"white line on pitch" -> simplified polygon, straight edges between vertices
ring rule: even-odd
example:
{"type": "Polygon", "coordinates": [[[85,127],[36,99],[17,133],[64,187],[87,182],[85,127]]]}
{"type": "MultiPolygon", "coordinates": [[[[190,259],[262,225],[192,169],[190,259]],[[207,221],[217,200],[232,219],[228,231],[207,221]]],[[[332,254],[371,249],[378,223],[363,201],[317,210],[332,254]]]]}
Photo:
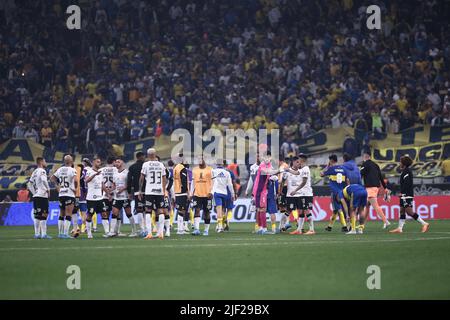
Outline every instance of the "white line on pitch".
{"type": "MultiPolygon", "coordinates": [[[[329,243],[331,241],[323,241],[319,240],[315,241],[301,241],[285,242],[276,241],[264,242],[256,244],[249,242],[245,242],[217,244],[207,243],[209,244],[198,243],[194,245],[192,244],[187,245],[181,244],[172,245],[168,244],[137,246],[138,245],[120,246],[102,246],[80,247],[31,247],[27,248],[19,247],[10,247],[0,248],[0,251],[25,251],[29,250],[34,251],[68,250],[84,250],[125,249],[137,249],[160,248],[183,248],[206,247],[218,247],[241,246],[253,246],[257,245],[262,246],[272,246],[287,245],[292,246],[311,245],[329,243]]],[[[370,240],[346,241],[332,241],[331,244],[354,244],[367,243],[394,242],[417,241],[448,240],[450,239],[450,237],[437,237],[433,238],[400,239],[390,239],[370,240]]],[[[152,240],[156,242],[160,240],[152,240]]]]}

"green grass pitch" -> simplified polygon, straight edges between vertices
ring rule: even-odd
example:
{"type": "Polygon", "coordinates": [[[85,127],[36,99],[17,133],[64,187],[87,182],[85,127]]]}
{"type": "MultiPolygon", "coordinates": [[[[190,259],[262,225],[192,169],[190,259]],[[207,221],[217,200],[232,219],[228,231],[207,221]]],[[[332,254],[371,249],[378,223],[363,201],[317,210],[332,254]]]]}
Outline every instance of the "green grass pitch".
{"type": "MultiPolygon", "coordinates": [[[[450,221],[431,221],[430,233],[420,234],[420,225],[412,221],[408,221],[403,234],[389,234],[381,229],[381,222],[369,222],[364,235],[346,235],[341,233],[339,225],[330,233],[324,231],[325,223],[316,223],[317,234],[313,236],[269,235],[264,236],[252,234],[253,224],[232,224],[230,233],[216,234],[212,225],[209,237],[179,236],[175,235],[162,241],[124,238],[104,239],[99,232],[94,235],[95,239],[89,241],[84,234],[78,239],[33,240],[33,227],[0,227],[0,299],[278,299],[450,299],[450,221]],[[81,290],[68,290],[66,286],[67,275],[66,270],[69,265],[78,265],[81,270],[81,290]],[[378,265],[381,270],[381,290],[369,290],[366,285],[369,275],[366,268],[371,265],[378,265]]],[[[56,236],[56,227],[49,227],[49,235],[56,236]]]]}

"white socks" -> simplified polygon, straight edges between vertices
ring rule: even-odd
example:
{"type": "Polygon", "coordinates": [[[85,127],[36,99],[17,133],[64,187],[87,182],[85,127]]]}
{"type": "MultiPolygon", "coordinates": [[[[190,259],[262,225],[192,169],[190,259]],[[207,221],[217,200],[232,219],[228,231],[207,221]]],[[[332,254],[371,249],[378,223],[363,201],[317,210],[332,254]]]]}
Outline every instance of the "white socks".
{"type": "Polygon", "coordinates": [[[36,219],[34,219],[34,224],[35,236],[40,236],[40,220],[36,219]]]}
{"type": "Polygon", "coordinates": [[[194,228],[195,230],[199,230],[200,226],[200,222],[201,218],[199,217],[194,217],[194,228]]]}
{"type": "Polygon", "coordinates": [[[404,225],[406,221],[405,219],[400,219],[399,221],[398,228],[401,230],[403,230],[404,225]]]}
{"type": "Polygon", "coordinates": [[[136,233],[136,227],[134,217],[132,214],[128,219],[129,219],[131,227],[132,233],[136,233]]]}
{"type": "Polygon", "coordinates": [[[104,233],[107,234],[108,234],[110,230],[109,223],[108,219],[102,219],[102,224],[104,228],[104,233]]]}
{"type": "Polygon", "coordinates": [[[64,221],[66,220],[59,220],[58,218],[58,234],[60,235],[64,234],[64,221]]]}
{"type": "Polygon", "coordinates": [[[169,218],[164,221],[164,225],[166,229],[166,236],[170,236],[170,218],[169,218]]]}
{"type": "Polygon", "coordinates": [[[210,232],[209,231],[210,224],[204,224],[204,229],[206,232],[210,232]]]}
{"type": "Polygon", "coordinates": [[[117,218],[112,217],[114,218],[111,219],[110,232],[111,233],[116,233],[117,223],[118,222],[117,218]]]}
{"type": "Polygon", "coordinates": [[[71,222],[72,221],[66,220],[64,220],[64,224],[63,233],[64,235],[68,235],[69,234],[69,230],[71,222]]]}
{"type": "Polygon", "coordinates": [[[297,231],[301,232],[302,228],[303,230],[304,220],[306,219],[302,218],[298,218],[297,223],[298,221],[298,224],[297,231]]]}
{"type": "Polygon", "coordinates": [[[313,231],[314,231],[314,221],[312,215],[308,218],[308,221],[310,225],[310,230],[313,231]]]}
{"type": "Polygon", "coordinates": [[[163,233],[164,235],[164,228],[165,218],[164,214],[159,214],[158,217],[158,221],[157,225],[158,231],[158,235],[160,235],[160,237],[163,233]]]}
{"type": "Polygon", "coordinates": [[[92,237],[92,222],[90,222],[86,221],[86,229],[88,237],[92,237]]]}
{"type": "Polygon", "coordinates": [[[147,233],[152,234],[152,219],[151,214],[146,214],[145,217],[146,232],[149,232],[147,233]]]}
{"type": "Polygon", "coordinates": [[[74,230],[77,230],[78,228],[78,214],[73,214],[72,217],[72,223],[74,230]]]}
{"type": "Polygon", "coordinates": [[[145,229],[144,216],[142,212],[139,212],[135,215],[137,215],[137,218],[140,228],[141,231],[144,231],[145,229]]]}
{"type": "Polygon", "coordinates": [[[179,233],[183,232],[184,228],[184,220],[182,216],[178,215],[177,222],[177,227],[178,233],[179,233]]]}
{"type": "Polygon", "coordinates": [[[279,226],[280,230],[285,227],[286,221],[287,221],[287,217],[284,213],[283,215],[282,213],[279,226]]]}
{"type": "Polygon", "coordinates": [[[418,222],[422,224],[420,225],[423,225],[428,224],[419,216],[416,221],[418,221],[418,222]]]}
{"type": "Polygon", "coordinates": [[[47,235],[47,220],[40,220],[41,236],[43,236],[47,235]]]}

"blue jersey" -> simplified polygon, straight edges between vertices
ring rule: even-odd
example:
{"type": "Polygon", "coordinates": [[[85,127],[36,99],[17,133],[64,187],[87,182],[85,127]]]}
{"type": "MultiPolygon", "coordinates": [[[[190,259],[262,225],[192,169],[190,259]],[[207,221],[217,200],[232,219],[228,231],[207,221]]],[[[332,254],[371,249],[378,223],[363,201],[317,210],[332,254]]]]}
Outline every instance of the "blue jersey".
{"type": "Polygon", "coordinates": [[[339,194],[347,185],[346,181],[347,175],[347,171],[343,166],[339,165],[335,165],[328,168],[324,173],[324,175],[329,177],[329,185],[331,189],[331,191],[335,194],[339,194]]]}
{"type": "Polygon", "coordinates": [[[277,180],[275,181],[269,179],[267,187],[268,189],[268,196],[267,194],[268,199],[272,200],[276,200],[277,196],[277,192],[279,185],[279,184],[277,180]]]}
{"type": "Polygon", "coordinates": [[[351,184],[343,189],[339,194],[339,199],[344,199],[354,207],[352,208],[362,208],[366,206],[367,204],[367,192],[365,188],[361,185],[357,184],[351,184]]]}

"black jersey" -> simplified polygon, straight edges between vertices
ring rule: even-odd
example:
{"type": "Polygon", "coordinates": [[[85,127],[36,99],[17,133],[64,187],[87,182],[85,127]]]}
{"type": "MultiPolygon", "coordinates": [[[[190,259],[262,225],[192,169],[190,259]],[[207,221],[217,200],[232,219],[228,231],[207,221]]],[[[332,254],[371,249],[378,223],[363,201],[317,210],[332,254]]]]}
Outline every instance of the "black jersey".
{"type": "Polygon", "coordinates": [[[171,189],[173,184],[173,176],[170,171],[166,168],[166,173],[167,185],[166,189],[169,193],[171,189]]]}
{"type": "Polygon", "coordinates": [[[367,187],[380,187],[381,184],[384,188],[387,188],[386,184],[382,176],[380,168],[376,163],[369,159],[369,160],[364,161],[361,167],[361,175],[364,180],[364,186],[367,187]]]}
{"type": "Polygon", "coordinates": [[[405,168],[402,172],[400,178],[400,192],[402,196],[414,197],[414,194],[413,179],[413,175],[412,170],[409,169],[411,168],[405,168]]]}
{"type": "MultiPolygon", "coordinates": [[[[129,170],[127,180],[127,190],[130,195],[133,191],[136,195],[136,193],[139,192],[139,181],[141,173],[141,170],[144,162],[139,160],[134,163],[134,164],[130,166],[128,170],[129,170]]],[[[145,180],[144,179],[143,187],[141,191],[144,192],[146,183],[145,184],[145,180]]]]}

